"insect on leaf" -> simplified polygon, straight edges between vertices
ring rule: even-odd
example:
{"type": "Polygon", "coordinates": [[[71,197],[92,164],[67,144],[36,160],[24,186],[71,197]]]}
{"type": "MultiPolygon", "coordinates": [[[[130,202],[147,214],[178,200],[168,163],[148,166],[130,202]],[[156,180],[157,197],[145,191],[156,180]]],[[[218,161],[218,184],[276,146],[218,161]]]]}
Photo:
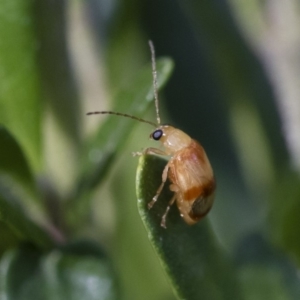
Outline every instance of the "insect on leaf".
{"type": "Polygon", "coordinates": [[[238,287],[237,281],[235,277],[235,272],[229,260],[218,244],[210,227],[207,219],[204,220],[192,226],[187,225],[180,216],[176,205],[172,206],[167,217],[166,225],[166,229],[160,226],[161,220],[172,194],[166,187],[150,211],[147,206],[154,195],[161,182],[161,178],[163,169],[166,164],[166,161],[155,156],[140,156],[139,165],[137,171],[137,180],[136,184],[139,212],[148,233],[148,237],[159,257],[163,267],[167,273],[176,292],[180,299],[206,299],[210,300],[227,299],[242,299],[238,287]]]}

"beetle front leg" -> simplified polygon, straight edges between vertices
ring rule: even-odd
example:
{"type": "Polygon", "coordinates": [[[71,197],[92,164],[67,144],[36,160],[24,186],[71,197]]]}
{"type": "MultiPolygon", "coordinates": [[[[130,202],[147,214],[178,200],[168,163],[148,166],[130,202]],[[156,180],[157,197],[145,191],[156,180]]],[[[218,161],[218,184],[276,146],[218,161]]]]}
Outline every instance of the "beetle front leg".
{"type": "Polygon", "coordinates": [[[156,155],[167,156],[168,154],[162,150],[161,150],[157,148],[150,147],[145,149],[141,152],[132,152],[132,155],[135,156],[140,156],[148,154],[149,155],[156,155]]]}

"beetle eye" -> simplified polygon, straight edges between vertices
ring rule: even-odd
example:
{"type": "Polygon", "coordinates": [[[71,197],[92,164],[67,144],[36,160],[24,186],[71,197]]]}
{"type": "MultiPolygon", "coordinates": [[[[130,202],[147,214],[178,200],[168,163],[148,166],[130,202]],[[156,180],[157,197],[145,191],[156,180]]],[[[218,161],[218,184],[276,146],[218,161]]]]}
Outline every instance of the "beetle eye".
{"type": "Polygon", "coordinates": [[[156,130],[152,133],[152,137],[154,140],[158,140],[162,137],[163,133],[164,132],[160,129],[157,130],[156,130]]]}

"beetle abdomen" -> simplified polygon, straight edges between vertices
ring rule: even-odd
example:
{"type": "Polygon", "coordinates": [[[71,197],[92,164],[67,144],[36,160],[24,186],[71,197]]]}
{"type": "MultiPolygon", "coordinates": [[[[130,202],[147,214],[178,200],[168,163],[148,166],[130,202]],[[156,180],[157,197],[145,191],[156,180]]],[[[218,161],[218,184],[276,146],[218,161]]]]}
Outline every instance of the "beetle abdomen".
{"type": "Polygon", "coordinates": [[[209,195],[211,196],[205,197],[200,197],[194,201],[192,205],[191,210],[189,213],[190,218],[194,220],[196,222],[203,218],[210,210],[212,206],[214,199],[214,194],[209,195]]]}
{"type": "Polygon", "coordinates": [[[193,187],[185,191],[184,191],[183,195],[183,199],[186,201],[190,201],[196,198],[200,195],[202,190],[201,187],[197,186],[193,186],[193,187]]]}

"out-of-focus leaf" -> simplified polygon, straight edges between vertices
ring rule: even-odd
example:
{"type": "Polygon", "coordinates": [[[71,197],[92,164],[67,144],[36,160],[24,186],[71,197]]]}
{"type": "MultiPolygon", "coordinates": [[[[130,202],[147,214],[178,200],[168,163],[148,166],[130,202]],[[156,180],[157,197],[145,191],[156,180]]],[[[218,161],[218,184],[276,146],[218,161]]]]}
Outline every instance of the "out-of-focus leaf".
{"type": "Polygon", "coordinates": [[[285,248],[288,252],[292,254],[297,261],[299,267],[300,263],[300,244],[298,228],[300,227],[300,201],[299,203],[300,195],[300,182],[299,175],[293,172],[282,172],[281,175],[275,183],[272,190],[269,213],[270,229],[270,234],[276,244],[279,244],[285,248]]]}
{"type": "Polygon", "coordinates": [[[81,242],[70,246],[62,252],[55,251],[49,254],[42,262],[43,272],[46,279],[47,285],[45,292],[49,292],[52,297],[49,299],[88,299],[101,299],[108,300],[119,299],[117,281],[111,263],[98,246],[94,245],[89,242],[81,242]]]}
{"type": "Polygon", "coordinates": [[[7,238],[2,238],[0,242],[0,248],[5,249],[12,247],[11,240],[30,240],[37,244],[49,244],[40,229],[24,216],[26,209],[26,213],[40,219],[40,220],[45,216],[44,212],[44,208],[38,200],[38,197],[33,175],[23,152],[20,146],[11,134],[2,126],[0,126],[0,213],[0,219],[4,226],[2,226],[2,236],[7,238]],[[20,209],[24,207],[24,212],[20,209]],[[11,238],[7,239],[11,234],[11,238]]]}
{"type": "Polygon", "coordinates": [[[9,300],[16,299],[22,299],[26,300],[31,298],[32,299],[40,300],[48,298],[42,298],[42,279],[37,272],[38,265],[38,261],[40,258],[40,253],[34,248],[29,247],[9,251],[4,254],[0,262],[0,298],[9,300]]]}
{"type": "Polygon", "coordinates": [[[288,300],[296,300],[300,298],[300,288],[298,271],[288,257],[283,253],[267,242],[261,235],[256,233],[246,237],[239,245],[236,257],[238,268],[239,280],[246,300],[264,300],[266,299],[279,300],[283,299],[288,300]]]}
{"type": "Polygon", "coordinates": [[[10,249],[17,246],[19,242],[19,240],[17,236],[14,233],[7,225],[7,224],[1,221],[0,224],[0,234],[1,238],[0,243],[0,258],[4,252],[8,249],[10,249]]]}
{"type": "Polygon", "coordinates": [[[57,249],[45,254],[42,253],[33,248],[26,247],[6,253],[0,263],[0,294],[3,299],[12,300],[16,300],[20,299],[25,300],[29,299],[42,300],[66,300],[70,299],[74,300],[78,299],[93,300],[109,300],[120,299],[118,296],[118,289],[113,269],[109,260],[97,246],[85,242],[73,245],[61,250],[57,249]]]}
{"type": "Polygon", "coordinates": [[[207,52],[207,57],[214,68],[215,74],[220,80],[220,88],[222,88],[232,108],[237,109],[242,105],[246,109],[254,103],[257,110],[270,147],[278,150],[270,153],[273,165],[281,168],[288,160],[288,154],[284,138],[280,129],[281,125],[278,109],[274,100],[274,96],[268,79],[258,59],[242,38],[229,12],[229,8],[218,1],[201,1],[193,0],[188,2],[181,1],[183,7],[185,7],[189,18],[193,23],[198,34],[204,32],[207,52]]]}
{"type": "Polygon", "coordinates": [[[35,171],[41,168],[41,132],[40,120],[41,112],[39,100],[40,100],[40,89],[38,77],[37,57],[37,39],[35,35],[35,27],[33,15],[33,9],[34,1],[30,0],[2,0],[0,7],[0,123],[3,123],[16,137],[24,149],[25,153],[31,165],[35,171]]]}
{"type": "Polygon", "coordinates": [[[45,88],[45,99],[55,117],[55,120],[58,124],[60,129],[68,139],[73,147],[78,148],[80,128],[82,116],[79,108],[78,97],[71,67],[66,35],[66,7],[67,5],[65,1],[37,1],[36,6],[37,28],[41,42],[40,53],[40,64],[41,74],[45,88]]]}
{"type": "Polygon", "coordinates": [[[111,92],[118,91],[120,86],[124,86],[128,85],[139,71],[144,62],[149,58],[149,49],[147,43],[145,43],[145,33],[142,27],[138,26],[139,12],[139,7],[144,4],[130,0],[125,2],[119,2],[120,7],[116,10],[118,13],[118,18],[114,18],[114,22],[110,31],[110,33],[105,61],[106,61],[107,78],[111,92]]]}
{"type": "Polygon", "coordinates": [[[33,175],[30,169],[27,161],[21,148],[17,142],[11,134],[4,127],[0,125],[0,177],[3,176],[3,180],[8,177],[19,183],[31,196],[36,196],[36,192],[34,180],[33,175]]]}
{"type": "MultiPolygon", "coordinates": [[[[87,193],[90,193],[104,177],[109,169],[111,164],[118,152],[123,146],[127,140],[130,132],[137,123],[131,119],[113,116],[90,116],[97,117],[107,118],[97,132],[88,145],[83,155],[83,164],[80,177],[76,187],[76,194],[70,204],[69,213],[73,224],[78,222],[78,217],[85,215],[88,205],[88,200],[87,193]]],[[[144,115],[150,104],[154,106],[153,99],[154,99],[151,67],[147,65],[139,74],[129,87],[123,90],[118,93],[114,102],[116,106],[111,110],[141,117],[144,115]]],[[[157,60],[158,88],[161,88],[166,82],[170,75],[173,68],[173,62],[167,58],[157,60]]]]}
{"type": "MultiPolygon", "coordinates": [[[[18,239],[18,241],[23,241],[30,242],[39,247],[43,249],[46,249],[52,246],[53,243],[49,236],[37,225],[31,220],[27,217],[18,204],[19,204],[21,200],[17,198],[13,191],[5,186],[0,185],[0,220],[15,236],[14,238],[18,239]]],[[[5,244],[5,240],[1,240],[1,248],[9,247],[10,245],[5,244]]]]}
{"type": "Polygon", "coordinates": [[[147,205],[155,194],[157,189],[161,182],[162,171],[166,163],[164,160],[154,156],[142,156],[140,159],[137,174],[137,188],[138,208],[142,219],[148,232],[148,236],[156,251],[160,259],[162,264],[168,275],[176,292],[180,299],[210,299],[214,300],[221,299],[243,299],[238,288],[235,271],[229,260],[216,241],[206,219],[193,226],[186,225],[175,207],[172,207],[167,218],[167,230],[160,226],[161,218],[172,195],[169,191],[165,190],[161,195],[151,210],[148,210],[147,205]]]}

